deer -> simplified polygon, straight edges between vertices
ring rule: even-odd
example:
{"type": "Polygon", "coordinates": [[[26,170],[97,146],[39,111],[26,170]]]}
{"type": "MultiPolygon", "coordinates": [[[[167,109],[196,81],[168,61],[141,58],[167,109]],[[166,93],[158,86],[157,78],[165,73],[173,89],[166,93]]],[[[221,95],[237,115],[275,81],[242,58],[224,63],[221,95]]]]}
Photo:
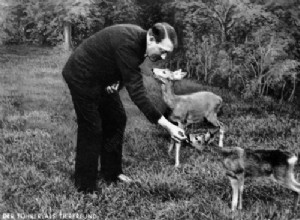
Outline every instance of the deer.
{"type": "MultiPolygon", "coordinates": [[[[205,120],[211,123],[213,127],[217,128],[220,134],[219,141],[219,146],[223,147],[224,132],[224,128],[223,123],[218,120],[217,114],[220,110],[222,106],[223,101],[221,97],[211,92],[207,91],[201,91],[188,94],[184,95],[178,95],[174,93],[174,82],[182,79],[188,74],[180,69],[175,71],[173,71],[166,69],[153,68],[152,70],[154,77],[161,83],[162,95],[163,99],[166,104],[171,110],[171,112],[168,118],[171,121],[175,123],[184,130],[186,130],[187,126],[196,123],[201,123],[205,120]]],[[[172,138],[169,145],[168,153],[170,156],[172,152],[175,144],[175,166],[176,168],[180,166],[180,159],[179,161],[180,154],[181,142],[175,142],[172,138]]],[[[201,144],[200,146],[194,136],[193,139],[187,139],[187,142],[191,144],[194,148],[201,149],[201,144]]]]}

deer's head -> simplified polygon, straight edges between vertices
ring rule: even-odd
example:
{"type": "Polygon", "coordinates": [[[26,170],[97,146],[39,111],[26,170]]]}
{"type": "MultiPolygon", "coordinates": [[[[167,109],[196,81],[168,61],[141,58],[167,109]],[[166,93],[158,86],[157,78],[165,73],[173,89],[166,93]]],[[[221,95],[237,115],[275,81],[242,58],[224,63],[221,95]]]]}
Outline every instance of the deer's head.
{"type": "Polygon", "coordinates": [[[181,69],[174,71],[168,70],[170,69],[165,69],[153,68],[152,71],[154,75],[154,77],[164,84],[165,84],[169,81],[175,81],[182,80],[187,74],[187,72],[182,72],[182,70],[181,69]]]}

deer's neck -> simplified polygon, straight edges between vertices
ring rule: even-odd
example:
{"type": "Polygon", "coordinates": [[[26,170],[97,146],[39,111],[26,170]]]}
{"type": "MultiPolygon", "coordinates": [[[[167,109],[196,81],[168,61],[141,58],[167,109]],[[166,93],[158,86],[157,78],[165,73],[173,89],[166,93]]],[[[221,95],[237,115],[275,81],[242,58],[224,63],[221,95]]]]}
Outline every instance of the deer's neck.
{"type": "Polygon", "coordinates": [[[173,82],[169,82],[167,83],[162,85],[162,87],[163,99],[168,106],[172,109],[174,109],[176,104],[177,99],[178,99],[177,95],[175,95],[174,90],[174,86],[173,82]]]}

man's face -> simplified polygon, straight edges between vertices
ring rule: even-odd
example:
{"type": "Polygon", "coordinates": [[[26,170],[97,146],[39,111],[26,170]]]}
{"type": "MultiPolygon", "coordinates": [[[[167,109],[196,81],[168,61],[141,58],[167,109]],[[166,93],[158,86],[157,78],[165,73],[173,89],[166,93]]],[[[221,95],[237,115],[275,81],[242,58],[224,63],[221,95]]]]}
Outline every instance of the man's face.
{"type": "Polygon", "coordinates": [[[174,46],[170,39],[168,38],[163,39],[162,41],[158,43],[156,42],[154,37],[152,36],[148,36],[147,39],[147,45],[146,54],[152,62],[155,62],[162,59],[165,59],[168,53],[172,52],[174,48],[174,46]]]}

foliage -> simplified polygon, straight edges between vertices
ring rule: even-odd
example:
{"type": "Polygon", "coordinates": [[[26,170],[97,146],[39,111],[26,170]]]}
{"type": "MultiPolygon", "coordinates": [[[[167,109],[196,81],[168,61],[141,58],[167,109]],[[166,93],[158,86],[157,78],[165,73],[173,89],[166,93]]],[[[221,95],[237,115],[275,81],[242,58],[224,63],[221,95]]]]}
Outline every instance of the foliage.
{"type": "Polygon", "coordinates": [[[44,0],[4,0],[0,7],[0,13],[4,19],[0,20],[0,38],[7,43],[15,43],[32,42],[40,44],[57,45],[63,41],[63,27],[67,22],[72,25],[72,41],[75,46],[97,31],[107,26],[119,23],[133,23],[138,24],[147,29],[157,21],[166,21],[173,25],[178,33],[179,47],[175,54],[167,62],[168,67],[183,68],[189,72],[189,77],[202,81],[206,83],[229,88],[235,91],[242,93],[245,98],[249,98],[257,96],[270,95],[279,99],[295,100],[300,95],[298,87],[299,83],[298,77],[300,54],[300,2],[295,0],[282,1],[264,0],[185,0],[181,1],[145,0],[138,1],[134,0],[60,0],[56,1],[44,0]]]}
{"type": "Polygon", "coordinates": [[[298,33],[297,26],[300,19],[299,13],[292,9],[291,6],[299,3],[294,2],[287,4],[283,3],[267,3],[261,4],[248,1],[224,1],[216,0],[214,1],[177,1],[165,4],[166,15],[171,14],[175,10],[175,25],[181,27],[184,54],[184,58],[179,60],[181,63],[184,59],[184,66],[192,77],[196,78],[210,84],[215,84],[220,86],[224,86],[243,93],[245,98],[257,95],[273,95],[281,99],[286,98],[293,101],[298,83],[297,73],[300,59],[296,57],[297,46],[296,45],[298,33]],[[288,24],[294,27],[288,31],[288,24]],[[284,7],[288,12],[282,11],[284,7]],[[292,44],[294,49],[291,49],[292,44]]]}
{"type": "Polygon", "coordinates": [[[297,70],[299,66],[299,62],[295,60],[289,59],[289,57],[285,50],[290,40],[283,35],[274,33],[270,29],[265,27],[266,28],[260,30],[253,35],[253,40],[246,43],[241,46],[235,48],[232,52],[234,58],[235,70],[242,81],[244,86],[244,95],[249,97],[255,94],[260,95],[267,95],[271,90],[276,97],[283,98],[287,83],[293,82],[293,88],[289,91],[290,95],[289,100],[293,99],[295,87],[297,79],[297,70]]]}
{"type": "Polygon", "coordinates": [[[32,42],[36,42],[41,45],[48,44],[55,44],[63,39],[62,32],[62,28],[63,22],[75,20],[81,16],[85,16],[86,14],[85,8],[88,4],[88,0],[69,0],[65,1],[61,0],[55,2],[48,0],[17,0],[7,5],[4,9],[8,11],[8,12],[2,26],[7,35],[6,41],[9,43],[32,42]]]}
{"type": "MultiPolygon", "coordinates": [[[[135,3],[141,8],[139,15],[139,24],[143,27],[147,29],[157,22],[160,22],[165,20],[165,13],[166,15],[165,9],[162,5],[172,2],[172,0],[139,0],[135,3]]],[[[172,19],[166,19],[169,23],[173,24],[172,19]]]]}
{"type": "Polygon", "coordinates": [[[73,41],[76,46],[83,40],[94,33],[108,26],[115,24],[127,23],[131,23],[138,24],[139,20],[138,18],[140,10],[139,6],[136,5],[134,0],[91,0],[90,5],[88,8],[88,12],[86,16],[81,16],[73,22],[73,41]]]}
{"type": "Polygon", "coordinates": [[[75,42],[81,41],[96,31],[112,24],[126,22],[135,23],[137,19],[137,13],[139,9],[132,0],[113,0],[109,1],[103,0],[96,0],[92,1],[88,0],[61,0],[57,1],[45,0],[18,0],[9,4],[5,9],[9,11],[3,24],[3,28],[7,34],[8,39],[6,41],[15,43],[29,41],[33,42],[37,40],[39,44],[50,44],[54,45],[63,40],[62,27],[65,22],[69,22],[74,24],[73,29],[75,42]]]}

